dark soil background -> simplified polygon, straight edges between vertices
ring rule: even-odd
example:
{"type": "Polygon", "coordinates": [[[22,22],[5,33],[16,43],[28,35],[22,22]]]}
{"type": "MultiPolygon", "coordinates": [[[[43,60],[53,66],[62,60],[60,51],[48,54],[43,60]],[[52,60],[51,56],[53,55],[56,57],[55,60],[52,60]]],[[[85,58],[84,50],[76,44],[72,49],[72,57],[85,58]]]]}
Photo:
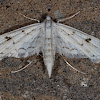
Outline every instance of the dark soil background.
{"type": "MultiPolygon", "coordinates": [[[[76,68],[81,71],[87,73],[86,75],[77,72],[71,68],[67,65],[59,54],[56,54],[55,65],[54,65],[51,79],[48,78],[47,70],[46,69],[43,62],[43,58],[40,56],[32,55],[34,56],[24,59],[10,58],[6,58],[1,61],[0,62],[0,100],[100,100],[100,64],[95,64],[90,61],[87,59],[71,59],[66,57],[65,59],[76,68]],[[33,61],[31,65],[23,71],[13,74],[9,73],[13,70],[17,70],[27,64],[27,60],[29,60],[33,61]]],[[[96,37],[100,39],[100,0],[0,0],[0,34],[4,34],[4,33],[21,27],[29,24],[34,23],[34,21],[27,19],[20,15],[20,13],[21,13],[31,18],[41,19],[43,15],[47,15],[46,14],[50,16],[54,19],[65,18],[76,13],[76,12],[81,11],[78,15],[71,19],[64,22],[63,23],[71,26],[96,37]]]]}

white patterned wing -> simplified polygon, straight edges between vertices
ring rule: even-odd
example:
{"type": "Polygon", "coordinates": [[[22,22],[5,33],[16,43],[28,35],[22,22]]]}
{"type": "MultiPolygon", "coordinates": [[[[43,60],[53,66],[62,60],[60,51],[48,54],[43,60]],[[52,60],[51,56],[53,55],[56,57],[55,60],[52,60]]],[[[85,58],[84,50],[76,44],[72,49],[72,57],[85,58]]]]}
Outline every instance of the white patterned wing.
{"type": "Polygon", "coordinates": [[[20,28],[16,30],[6,33],[2,35],[0,35],[0,60],[1,60],[6,57],[17,57],[15,58],[27,57],[31,56],[36,53],[38,54],[40,52],[41,40],[42,40],[41,33],[42,32],[41,29],[42,24],[38,23],[36,24],[32,24],[25,27],[20,28]]]}
{"type": "Polygon", "coordinates": [[[93,62],[98,63],[100,62],[100,40],[94,37],[83,32],[69,26],[58,23],[56,25],[57,37],[56,35],[57,45],[57,49],[58,53],[63,54],[66,56],[70,57],[81,58],[87,57],[88,58],[93,62]]]}
{"type": "Polygon", "coordinates": [[[82,54],[82,51],[75,47],[73,42],[73,44],[72,44],[68,41],[66,39],[66,43],[61,37],[57,36],[56,40],[57,42],[57,47],[56,45],[57,49],[57,52],[62,55],[62,54],[70,58],[86,58],[86,56],[83,52],[82,54]]]}

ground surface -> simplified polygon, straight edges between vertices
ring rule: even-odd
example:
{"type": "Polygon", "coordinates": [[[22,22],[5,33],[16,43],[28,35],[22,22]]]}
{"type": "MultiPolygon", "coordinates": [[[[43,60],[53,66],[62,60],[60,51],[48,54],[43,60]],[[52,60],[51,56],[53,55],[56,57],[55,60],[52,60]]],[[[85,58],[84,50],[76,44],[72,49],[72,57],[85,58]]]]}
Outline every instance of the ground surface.
{"type": "MultiPolygon", "coordinates": [[[[74,67],[82,71],[87,73],[87,75],[84,75],[76,72],[72,69],[68,67],[66,63],[63,61],[62,57],[57,54],[56,57],[55,63],[51,79],[48,78],[47,70],[46,69],[43,63],[43,60],[41,56],[33,56],[29,58],[25,59],[7,58],[1,61],[0,64],[0,100],[100,100],[100,64],[94,64],[87,59],[74,59],[66,58],[66,60],[70,62],[74,67]],[[11,70],[16,70],[26,65],[27,63],[27,59],[32,60],[33,62],[28,68],[18,73],[13,74],[9,74],[11,70]]],[[[34,22],[32,21],[27,19],[20,15],[20,13],[32,18],[41,19],[41,16],[47,14],[53,18],[54,19],[65,17],[72,15],[80,10],[80,14],[73,18],[62,23],[69,25],[78,29],[94,36],[100,39],[100,0],[0,0],[0,34],[4,34],[4,33],[21,27],[30,24],[34,22]]]]}

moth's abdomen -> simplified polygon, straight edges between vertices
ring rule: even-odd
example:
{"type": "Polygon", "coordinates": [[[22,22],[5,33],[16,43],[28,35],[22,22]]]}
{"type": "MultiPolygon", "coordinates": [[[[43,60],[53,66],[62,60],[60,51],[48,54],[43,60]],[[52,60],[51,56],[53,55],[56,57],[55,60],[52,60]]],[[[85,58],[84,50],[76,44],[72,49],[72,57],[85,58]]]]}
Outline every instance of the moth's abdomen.
{"type": "Polygon", "coordinates": [[[52,22],[50,21],[46,21],[45,27],[44,38],[43,51],[43,57],[44,63],[47,68],[49,76],[50,78],[51,76],[52,68],[54,64],[54,61],[55,57],[54,59],[55,55],[55,51],[54,46],[55,48],[54,43],[54,35],[52,31],[52,22]]]}

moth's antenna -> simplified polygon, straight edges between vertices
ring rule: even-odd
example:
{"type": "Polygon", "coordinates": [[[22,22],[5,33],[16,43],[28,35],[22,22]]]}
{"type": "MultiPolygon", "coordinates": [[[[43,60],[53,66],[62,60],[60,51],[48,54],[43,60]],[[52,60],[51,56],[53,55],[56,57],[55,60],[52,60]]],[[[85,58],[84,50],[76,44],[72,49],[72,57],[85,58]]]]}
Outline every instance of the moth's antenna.
{"type": "Polygon", "coordinates": [[[85,73],[80,71],[73,67],[69,62],[65,60],[63,56],[62,57],[63,59],[67,65],[76,71],[77,71],[83,74],[87,74],[85,73]]]}
{"type": "Polygon", "coordinates": [[[72,18],[78,14],[80,13],[80,11],[71,16],[63,19],[58,20],[57,22],[59,23],[60,22],[65,22],[63,21],[68,20],[72,18]]]}
{"type": "Polygon", "coordinates": [[[20,15],[21,15],[26,18],[32,20],[37,21],[39,23],[41,22],[39,20],[28,17],[20,13],[20,15]]]}
{"type": "Polygon", "coordinates": [[[30,63],[28,64],[22,68],[16,71],[11,71],[12,74],[15,73],[19,72],[23,70],[29,66],[32,62],[31,61],[27,61],[30,63]]]}

